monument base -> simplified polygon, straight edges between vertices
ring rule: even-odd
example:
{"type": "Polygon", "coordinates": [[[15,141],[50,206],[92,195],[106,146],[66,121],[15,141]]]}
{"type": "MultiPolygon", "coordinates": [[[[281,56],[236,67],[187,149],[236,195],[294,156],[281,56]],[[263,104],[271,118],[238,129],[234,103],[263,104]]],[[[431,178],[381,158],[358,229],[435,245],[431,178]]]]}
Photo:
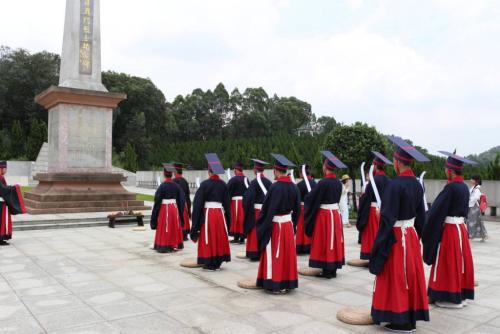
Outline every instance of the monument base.
{"type": "Polygon", "coordinates": [[[108,173],[39,173],[33,178],[39,182],[37,187],[28,191],[24,194],[25,200],[25,205],[29,214],[46,214],[69,213],[126,211],[133,210],[147,210],[152,208],[144,205],[144,201],[136,200],[136,194],[127,191],[120,183],[127,179],[122,174],[108,173]]]}

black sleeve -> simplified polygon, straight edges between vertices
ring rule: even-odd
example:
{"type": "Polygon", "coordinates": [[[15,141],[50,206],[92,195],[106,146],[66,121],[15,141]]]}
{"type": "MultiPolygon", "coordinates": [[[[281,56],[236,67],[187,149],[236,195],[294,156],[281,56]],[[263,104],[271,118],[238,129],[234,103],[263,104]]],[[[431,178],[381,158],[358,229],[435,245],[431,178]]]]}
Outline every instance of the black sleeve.
{"type": "Polygon", "coordinates": [[[256,184],[252,183],[248,189],[245,192],[243,196],[244,219],[244,230],[247,235],[250,231],[254,225],[254,209],[256,190],[256,184]]]}
{"type": "Polygon", "coordinates": [[[438,246],[441,240],[442,235],[443,225],[450,207],[452,196],[450,187],[446,186],[436,199],[433,204],[427,215],[427,219],[423,227],[422,233],[423,253],[423,259],[426,264],[431,265],[434,263],[437,253],[438,246]]]}
{"type": "Polygon", "coordinates": [[[160,186],[156,191],[155,193],[154,204],[152,211],[150,222],[150,226],[152,230],[155,230],[157,226],[157,222],[159,213],[162,203],[163,196],[162,195],[162,190],[163,188],[161,184],[160,186]]]}
{"type": "Polygon", "coordinates": [[[185,194],[181,187],[179,185],[178,188],[176,199],[176,202],[178,210],[180,222],[181,222],[181,226],[184,226],[185,222],[184,221],[185,199],[185,194]]]}
{"type": "Polygon", "coordinates": [[[292,221],[294,226],[294,230],[296,231],[299,217],[301,212],[301,196],[299,188],[296,186],[294,186],[293,189],[294,189],[296,194],[295,196],[295,200],[294,207],[292,213],[292,221]]]}
{"type": "Polygon", "coordinates": [[[305,232],[307,236],[312,237],[314,229],[315,223],[316,218],[318,210],[321,205],[321,201],[323,196],[323,185],[320,181],[316,187],[312,189],[310,193],[306,196],[304,204],[304,220],[305,232]]]}
{"type": "Polygon", "coordinates": [[[204,196],[206,184],[202,183],[199,188],[196,192],[193,202],[192,219],[192,225],[190,235],[191,240],[195,242],[199,239],[198,238],[201,226],[204,221],[204,217],[205,195],[204,196]]]}
{"type": "Polygon", "coordinates": [[[370,182],[366,187],[365,192],[361,197],[359,201],[358,212],[358,216],[356,224],[357,230],[361,233],[367,224],[368,224],[369,212],[371,206],[373,190],[370,182]]]}
{"type": "Polygon", "coordinates": [[[261,251],[265,249],[270,240],[272,232],[273,217],[277,211],[277,204],[272,198],[276,188],[271,186],[264,200],[261,212],[256,224],[257,239],[259,248],[261,251]]]}
{"type": "Polygon", "coordinates": [[[399,190],[398,186],[389,184],[388,188],[385,190],[384,194],[383,203],[392,203],[389,205],[382,205],[380,224],[379,228],[372,250],[369,265],[369,269],[372,274],[377,275],[381,273],[387,260],[392,247],[396,241],[393,231],[393,227],[398,218],[400,202],[399,190]]]}
{"type": "Polygon", "coordinates": [[[22,214],[26,213],[26,209],[24,204],[24,200],[22,196],[21,188],[19,185],[9,186],[5,185],[0,181],[0,195],[4,200],[9,209],[10,214],[15,215],[22,214]]]}

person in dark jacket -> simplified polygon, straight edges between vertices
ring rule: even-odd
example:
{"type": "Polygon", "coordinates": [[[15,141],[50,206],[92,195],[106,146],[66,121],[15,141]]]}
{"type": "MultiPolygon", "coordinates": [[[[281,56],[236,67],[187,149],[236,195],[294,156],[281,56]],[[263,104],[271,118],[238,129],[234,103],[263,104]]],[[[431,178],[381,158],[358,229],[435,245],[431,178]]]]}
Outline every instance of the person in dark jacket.
{"type": "Polygon", "coordinates": [[[155,236],[154,249],[161,253],[171,252],[175,250],[179,250],[184,248],[183,241],[183,234],[182,229],[184,216],[183,213],[185,206],[185,202],[184,193],[178,184],[174,183],[172,179],[173,171],[175,170],[173,165],[169,164],[164,164],[164,174],[165,180],[158,188],[155,194],[155,200],[152,212],[150,225],[153,230],[156,230],[155,236]]]}
{"type": "Polygon", "coordinates": [[[311,190],[315,188],[317,184],[311,174],[310,167],[309,165],[302,165],[301,171],[302,179],[297,185],[299,189],[301,196],[301,211],[298,222],[297,226],[296,237],[296,246],[297,254],[309,254],[311,245],[311,238],[305,234],[304,221],[304,205],[305,199],[311,190]]]}
{"type": "Polygon", "coordinates": [[[180,186],[184,193],[185,200],[185,204],[183,218],[183,240],[187,242],[190,229],[191,207],[191,203],[189,183],[187,181],[183,176],[183,168],[184,164],[177,162],[173,163],[176,172],[173,181],[180,186]]]}
{"type": "Polygon", "coordinates": [[[198,242],[198,252],[197,263],[205,269],[213,270],[219,269],[222,263],[231,261],[231,256],[229,242],[228,238],[229,206],[226,183],[218,176],[225,173],[220,161],[215,153],[210,153],[205,155],[208,162],[208,172],[209,178],[201,183],[199,188],[196,193],[193,201],[192,224],[190,236],[193,242],[198,242]]]}
{"type": "Polygon", "coordinates": [[[371,255],[371,250],[378,230],[380,219],[381,198],[383,198],[384,191],[390,180],[385,173],[385,166],[393,164],[385,156],[378,152],[372,151],[375,156],[373,162],[372,175],[369,173],[369,178],[374,180],[370,181],[366,187],[364,193],[360,198],[358,210],[358,216],[356,226],[359,232],[358,243],[361,243],[360,259],[365,260],[369,260],[371,255]],[[373,184],[375,181],[376,186],[374,190],[373,184]]]}
{"type": "Polygon", "coordinates": [[[246,257],[253,261],[258,261],[260,257],[259,246],[258,248],[256,229],[256,222],[260,214],[264,200],[268,190],[272,183],[271,181],[264,176],[264,168],[269,163],[258,159],[251,159],[254,163],[254,171],[256,178],[250,184],[243,197],[244,212],[245,214],[244,221],[245,235],[247,235],[246,250],[246,257]]]}
{"type": "Polygon", "coordinates": [[[435,200],[427,215],[427,220],[423,230],[422,240],[423,244],[423,257],[425,264],[432,265],[428,287],[428,297],[435,302],[436,306],[447,308],[462,308],[466,299],[474,300],[474,271],[472,254],[465,222],[468,213],[469,195],[469,190],[463,179],[463,164],[475,164],[475,162],[452,153],[441,151],[439,152],[448,156],[445,167],[448,183],[435,200]]]}
{"type": "Polygon", "coordinates": [[[234,237],[231,243],[245,243],[244,220],[244,216],[245,216],[243,204],[243,196],[248,187],[248,180],[243,172],[243,165],[240,161],[234,164],[234,176],[229,180],[227,186],[228,190],[227,192],[231,204],[230,209],[230,226],[229,235],[234,237]]]}
{"type": "Polygon", "coordinates": [[[261,212],[256,225],[258,245],[261,253],[256,285],[274,293],[286,292],[298,287],[298,281],[297,260],[294,237],[294,231],[300,211],[300,192],[287,173],[288,168],[296,166],[281,154],[271,154],[276,161],[273,167],[276,182],[271,185],[264,201],[261,212]]]}
{"type": "Polygon", "coordinates": [[[8,240],[12,239],[12,215],[22,214],[26,213],[23,196],[19,185],[12,186],[8,186],[4,176],[7,172],[7,161],[0,161],[0,246],[4,246],[9,245],[8,240]]]}
{"type": "Polygon", "coordinates": [[[336,168],[346,168],[348,167],[329,151],[321,151],[325,158],[323,165],[323,171],[324,177],[311,192],[306,198],[305,204],[304,215],[305,230],[307,235],[312,238],[309,262],[309,267],[323,269],[317,276],[329,279],[336,277],[337,270],[341,268],[345,263],[345,251],[342,220],[339,209],[339,203],[342,193],[342,184],[334,172],[336,168]]]}
{"type": "Polygon", "coordinates": [[[385,190],[382,202],[380,226],[373,246],[369,264],[369,269],[372,274],[376,275],[373,294],[371,315],[373,320],[376,324],[387,323],[386,329],[396,332],[408,333],[416,331],[416,321],[422,320],[429,321],[429,312],[425,278],[421,251],[420,238],[425,220],[424,189],[417,179],[411,167],[412,162],[416,160],[423,162],[430,161],[424,155],[400,138],[390,136],[389,138],[397,147],[393,160],[395,172],[399,175],[390,182],[385,190]]]}

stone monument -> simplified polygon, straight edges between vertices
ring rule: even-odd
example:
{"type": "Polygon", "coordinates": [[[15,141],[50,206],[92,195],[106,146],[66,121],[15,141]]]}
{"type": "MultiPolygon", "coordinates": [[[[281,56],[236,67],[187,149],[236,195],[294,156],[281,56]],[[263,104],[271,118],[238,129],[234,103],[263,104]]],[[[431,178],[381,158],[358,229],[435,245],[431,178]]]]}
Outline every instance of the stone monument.
{"type": "Polygon", "coordinates": [[[109,93],[101,81],[100,0],[67,0],[59,85],[51,87],[35,97],[35,102],[41,105],[48,110],[48,141],[49,147],[48,172],[36,174],[34,178],[40,185],[24,194],[28,214],[114,211],[148,209],[142,201],[137,201],[135,194],[126,191],[120,183],[125,180],[124,174],[112,173],[112,111],[127,95],[119,93],[109,93]]]}

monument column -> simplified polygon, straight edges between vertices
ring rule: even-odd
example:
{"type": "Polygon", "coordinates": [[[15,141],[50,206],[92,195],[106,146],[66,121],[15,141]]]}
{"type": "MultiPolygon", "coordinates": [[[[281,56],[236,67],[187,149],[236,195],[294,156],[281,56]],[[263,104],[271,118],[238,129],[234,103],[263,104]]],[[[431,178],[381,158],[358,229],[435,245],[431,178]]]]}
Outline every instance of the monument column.
{"type": "Polygon", "coordinates": [[[48,173],[39,173],[33,178],[39,181],[39,186],[25,194],[28,213],[49,213],[115,211],[126,209],[146,209],[143,202],[135,200],[135,195],[126,191],[120,184],[126,178],[121,174],[112,173],[112,111],[127,95],[119,93],[109,93],[101,81],[100,0],[67,0],[59,84],[51,87],[35,97],[35,101],[48,110],[48,136],[49,150],[48,173]]]}

